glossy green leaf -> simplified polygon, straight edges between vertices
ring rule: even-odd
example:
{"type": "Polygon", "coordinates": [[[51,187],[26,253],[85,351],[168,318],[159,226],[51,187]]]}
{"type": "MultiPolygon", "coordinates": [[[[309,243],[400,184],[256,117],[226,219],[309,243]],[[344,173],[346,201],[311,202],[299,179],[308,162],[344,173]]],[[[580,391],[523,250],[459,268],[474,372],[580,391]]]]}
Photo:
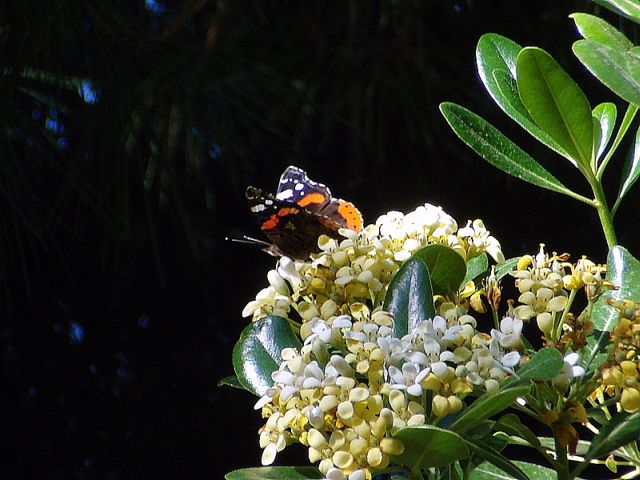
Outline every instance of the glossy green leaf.
{"type": "MultiPolygon", "coordinates": [[[[483,463],[472,472],[468,478],[471,480],[507,480],[516,478],[503,470],[489,463],[483,463]]],[[[555,471],[542,466],[521,461],[514,461],[513,463],[524,473],[529,480],[549,480],[554,479],[558,476],[555,471]]]]}
{"type": "Polygon", "coordinates": [[[435,314],[435,308],[433,302],[433,296],[429,271],[425,261],[417,257],[411,257],[400,268],[390,283],[386,295],[384,303],[384,309],[392,313],[394,317],[393,331],[396,338],[400,338],[413,330],[422,320],[433,318],[435,314]]]}
{"type": "Polygon", "coordinates": [[[219,381],[217,385],[220,386],[227,386],[239,389],[251,391],[251,390],[246,389],[240,382],[237,376],[235,375],[232,375],[225,377],[220,380],[219,381]]]}
{"type": "Polygon", "coordinates": [[[469,452],[463,439],[455,433],[432,425],[427,425],[419,427],[408,427],[398,430],[393,436],[404,443],[404,452],[400,455],[392,457],[392,462],[404,465],[413,470],[444,466],[469,456],[469,452]]]}
{"type": "Polygon", "coordinates": [[[626,195],[638,179],[640,175],[640,129],[637,130],[634,142],[623,166],[620,186],[618,195],[621,199],[626,195]]]}
{"type": "Polygon", "coordinates": [[[458,433],[462,433],[473,427],[479,422],[488,418],[500,412],[513,405],[517,398],[527,394],[529,390],[529,386],[521,386],[517,387],[504,389],[492,395],[485,394],[478,398],[467,408],[463,412],[450,426],[450,430],[458,433]]]}
{"type": "Polygon", "coordinates": [[[584,170],[589,169],[593,148],[593,124],[591,108],[587,98],[581,89],[550,55],[545,51],[536,47],[526,47],[519,53],[517,61],[517,86],[523,103],[536,123],[573,158],[580,168],[584,170]]]}
{"type": "Polygon", "coordinates": [[[636,23],[640,23],[640,5],[637,0],[595,0],[597,3],[609,8],[620,15],[624,16],[629,19],[636,22],[636,23]]]}
{"type": "Polygon", "coordinates": [[[476,57],[478,72],[485,87],[496,103],[505,113],[538,140],[561,155],[570,158],[568,154],[545,132],[536,125],[521,100],[517,89],[516,78],[516,58],[522,47],[508,38],[493,33],[483,34],[479,41],[476,50],[476,57]]]}
{"type": "Polygon", "coordinates": [[[241,385],[246,389],[257,395],[263,395],[272,384],[271,373],[277,370],[282,360],[280,351],[287,347],[300,347],[301,343],[291,329],[286,319],[275,316],[269,316],[252,323],[243,330],[238,341],[234,347],[232,356],[234,369],[241,385]]]}
{"type": "Polygon", "coordinates": [[[629,102],[640,106],[640,58],[600,43],[588,40],[579,40],[573,44],[572,48],[575,55],[597,79],[619,96],[629,102]]]}
{"type": "Polygon", "coordinates": [[[466,273],[464,278],[459,287],[463,287],[468,281],[473,280],[487,272],[489,266],[488,257],[485,252],[466,261],[466,273]]]}
{"type": "Polygon", "coordinates": [[[589,461],[593,459],[605,457],[614,450],[631,442],[637,439],[640,431],[640,412],[629,414],[622,412],[612,417],[610,421],[601,426],[599,433],[594,436],[586,456],[585,461],[589,461]]]}
{"type": "Polygon", "coordinates": [[[241,469],[230,472],[225,475],[225,480],[293,480],[320,479],[324,478],[317,468],[311,467],[258,467],[256,468],[249,468],[241,469]]]}
{"type": "Polygon", "coordinates": [[[443,245],[435,244],[426,246],[414,252],[413,257],[422,259],[428,267],[433,293],[435,295],[441,294],[443,295],[455,293],[465,276],[467,267],[463,258],[452,249],[443,245]]]}
{"type": "Polygon", "coordinates": [[[530,156],[493,126],[477,115],[461,106],[446,102],[440,105],[440,110],[451,127],[462,140],[488,162],[497,168],[509,174],[534,185],[560,193],[572,196],[572,192],[550,173],[530,156]]]}
{"type": "Polygon", "coordinates": [[[499,280],[515,269],[520,258],[521,257],[516,257],[509,259],[505,260],[503,263],[496,265],[495,270],[496,279],[499,280]]]}
{"type": "MultiPolygon", "coordinates": [[[[510,460],[501,453],[485,443],[479,444],[467,442],[469,449],[476,455],[499,471],[510,475],[509,477],[501,477],[522,480],[528,480],[529,478],[527,474],[514,462],[510,460]]],[[[473,469],[469,478],[493,478],[491,477],[474,477],[473,474],[481,469],[488,464],[484,463],[473,469]]]]}
{"type": "Polygon", "coordinates": [[[574,13],[568,16],[573,19],[577,27],[580,34],[583,38],[604,44],[616,49],[625,51],[632,48],[633,44],[625,35],[603,19],[586,13],[574,13]]]}
{"type": "MultiPolygon", "coordinates": [[[[597,353],[604,350],[609,340],[609,333],[615,326],[619,318],[619,311],[609,305],[609,299],[620,300],[625,299],[640,301],[640,262],[631,255],[624,247],[615,246],[610,249],[607,261],[607,272],[606,279],[618,289],[609,290],[602,294],[593,307],[591,317],[595,330],[591,340],[585,348],[584,360],[587,365],[591,364],[597,353]]],[[[599,365],[591,365],[593,369],[599,365]]]]}
{"type": "Polygon", "coordinates": [[[610,139],[616,123],[617,110],[615,104],[608,102],[600,104],[593,109],[593,116],[597,123],[597,131],[594,126],[594,135],[598,134],[597,141],[594,141],[594,149],[596,152],[596,159],[599,159],[604,151],[610,139]]]}
{"type": "Polygon", "coordinates": [[[561,369],[564,364],[564,360],[559,351],[553,348],[547,347],[541,349],[534,354],[529,361],[518,369],[513,377],[505,383],[511,385],[524,382],[537,381],[544,381],[551,380],[560,373],[561,369]]]}

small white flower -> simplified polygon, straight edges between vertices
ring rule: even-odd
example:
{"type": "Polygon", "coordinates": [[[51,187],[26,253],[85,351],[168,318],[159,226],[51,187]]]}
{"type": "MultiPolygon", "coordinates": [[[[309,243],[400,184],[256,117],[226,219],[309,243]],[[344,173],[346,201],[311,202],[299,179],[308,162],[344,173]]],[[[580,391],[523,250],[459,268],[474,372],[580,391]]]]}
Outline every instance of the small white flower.
{"type": "Polygon", "coordinates": [[[521,342],[521,334],[523,326],[523,321],[519,318],[504,317],[500,323],[500,331],[492,328],[491,334],[504,348],[514,348],[519,346],[521,342]]]}
{"type": "Polygon", "coordinates": [[[578,353],[574,352],[567,354],[564,358],[564,363],[559,374],[552,380],[552,384],[559,390],[563,391],[568,388],[570,380],[574,378],[583,376],[585,374],[585,370],[581,365],[576,365],[580,358],[578,353]]]}

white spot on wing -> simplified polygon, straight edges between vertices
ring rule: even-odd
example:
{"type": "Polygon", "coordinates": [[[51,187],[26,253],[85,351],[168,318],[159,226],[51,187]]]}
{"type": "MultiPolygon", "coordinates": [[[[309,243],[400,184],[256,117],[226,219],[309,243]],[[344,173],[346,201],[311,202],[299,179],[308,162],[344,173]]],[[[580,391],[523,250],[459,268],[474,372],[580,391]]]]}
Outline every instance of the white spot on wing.
{"type": "Polygon", "coordinates": [[[293,195],[293,190],[289,189],[288,189],[278,193],[277,198],[280,200],[285,200],[290,199],[293,195]]]}
{"type": "Polygon", "coordinates": [[[258,212],[264,211],[266,208],[267,207],[263,204],[259,204],[254,206],[253,205],[250,210],[257,213],[258,212]]]}
{"type": "Polygon", "coordinates": [[[304,184],[301,183],[297,183],[294,188],[295,188],[295,190],[299,191],[303,189],[304,188],[304,184]]]}

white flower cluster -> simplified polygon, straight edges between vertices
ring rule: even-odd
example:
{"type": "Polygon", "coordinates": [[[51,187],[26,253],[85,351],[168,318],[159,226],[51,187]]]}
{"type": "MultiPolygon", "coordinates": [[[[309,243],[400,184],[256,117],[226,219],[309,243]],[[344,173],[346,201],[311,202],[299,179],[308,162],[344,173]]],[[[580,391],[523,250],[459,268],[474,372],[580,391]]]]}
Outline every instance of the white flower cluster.
{"type": "Polygon", "coordinates": [[[269,286],[259,292],[255,299],[247,304],[243,311],[243,316],[252,316],[254,321],[269,315],[288,317],[293,308],[305,322],[319,316],[326,319],[338,313],[349,313],[349,305],[359,302],[369,302],[374,309],[382,304],[387,287],[400,265],[421,247],[431,244],[447,245],[467,260],[486,251],[498,263],[504,261],[499,242],[489,234],[481,220],[475,220],[459,230],[456,221],[439,207],[426,204],[405,215],[400,212],[393,211],[381,216],[373,225],[368,225],[359,233],[346,229],[341,230],[342,240],[321,236],[318,241],[319,254],[312,254],[308,261],[293,261],[285,257],[280,260],[278,268],[268,273],[269,286]]]}
{"type": "Polygon", "coordinates": [[[354,305],[353,314],[333,316],[327,320],[317,317],[304,324],[300,333],[305,343],[299,352],[290,348],[283,350],[281,367],[271,375],[274,383],[256,405],[268,420],[260,432],[260,444],[263,449],[262,464],[267,465],[273,462],[277,453],[291,443],[299,442],[308,447],[309,461],[319,463],[319,469],[328,480],[363,480],[371,478],[372,472],[384,469],[390,462],[390,456],[401,454],[405,446],[392,435],[400,428],[436,422],[441,418],[462,408],[464,397],[473,390],[496,392],[501,380],[505,379],[520,362],[520,354],[514,349],[520,346],[521,321],[504,318],[499,331],[494,329],[490,335],[477,332],[475,319],[470,314],[446,319],[440,316],[422,321],[413,332],[400,338],[393,337],[393,322],[390,313],[378,309],[371,312],[363,305],[354,305]],[[430,391],[431,405],[424,405],[424,391],[430,391]]]}

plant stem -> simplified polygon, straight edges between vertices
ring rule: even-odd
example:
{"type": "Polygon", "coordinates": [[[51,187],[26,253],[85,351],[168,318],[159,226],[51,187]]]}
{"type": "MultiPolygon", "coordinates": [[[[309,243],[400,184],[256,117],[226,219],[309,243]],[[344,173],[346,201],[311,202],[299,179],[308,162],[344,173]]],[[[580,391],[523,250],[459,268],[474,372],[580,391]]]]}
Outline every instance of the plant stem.
{"type": "Polygon", "coordinates": [[[554,438],[556,454],[558,464],[557,473],[557,480],[570,480],[568,464],[567,451],[566,446],[561,446],[559,440],[554,431],[554,438]]]}
{"type": "Polygon", "coordinates": [[[563,311],[557,325],[554,329],[553,338],[554,341],[558,341],[562,334],[562,327],[570,310],[572,304],[576,296],[578,290],[574,288],[570,292],[566,307],[563,311]]]}
{"type": "Polygon", "coordinates": [[[595,205],[606,240],[609,248],[611,248],[617,244],[617,239],[613,223],[613,218],[611,212],[608,207],[606,199],[600,181],[590,174],[587,179],[591,185],[595,198],[595,205]]]}

